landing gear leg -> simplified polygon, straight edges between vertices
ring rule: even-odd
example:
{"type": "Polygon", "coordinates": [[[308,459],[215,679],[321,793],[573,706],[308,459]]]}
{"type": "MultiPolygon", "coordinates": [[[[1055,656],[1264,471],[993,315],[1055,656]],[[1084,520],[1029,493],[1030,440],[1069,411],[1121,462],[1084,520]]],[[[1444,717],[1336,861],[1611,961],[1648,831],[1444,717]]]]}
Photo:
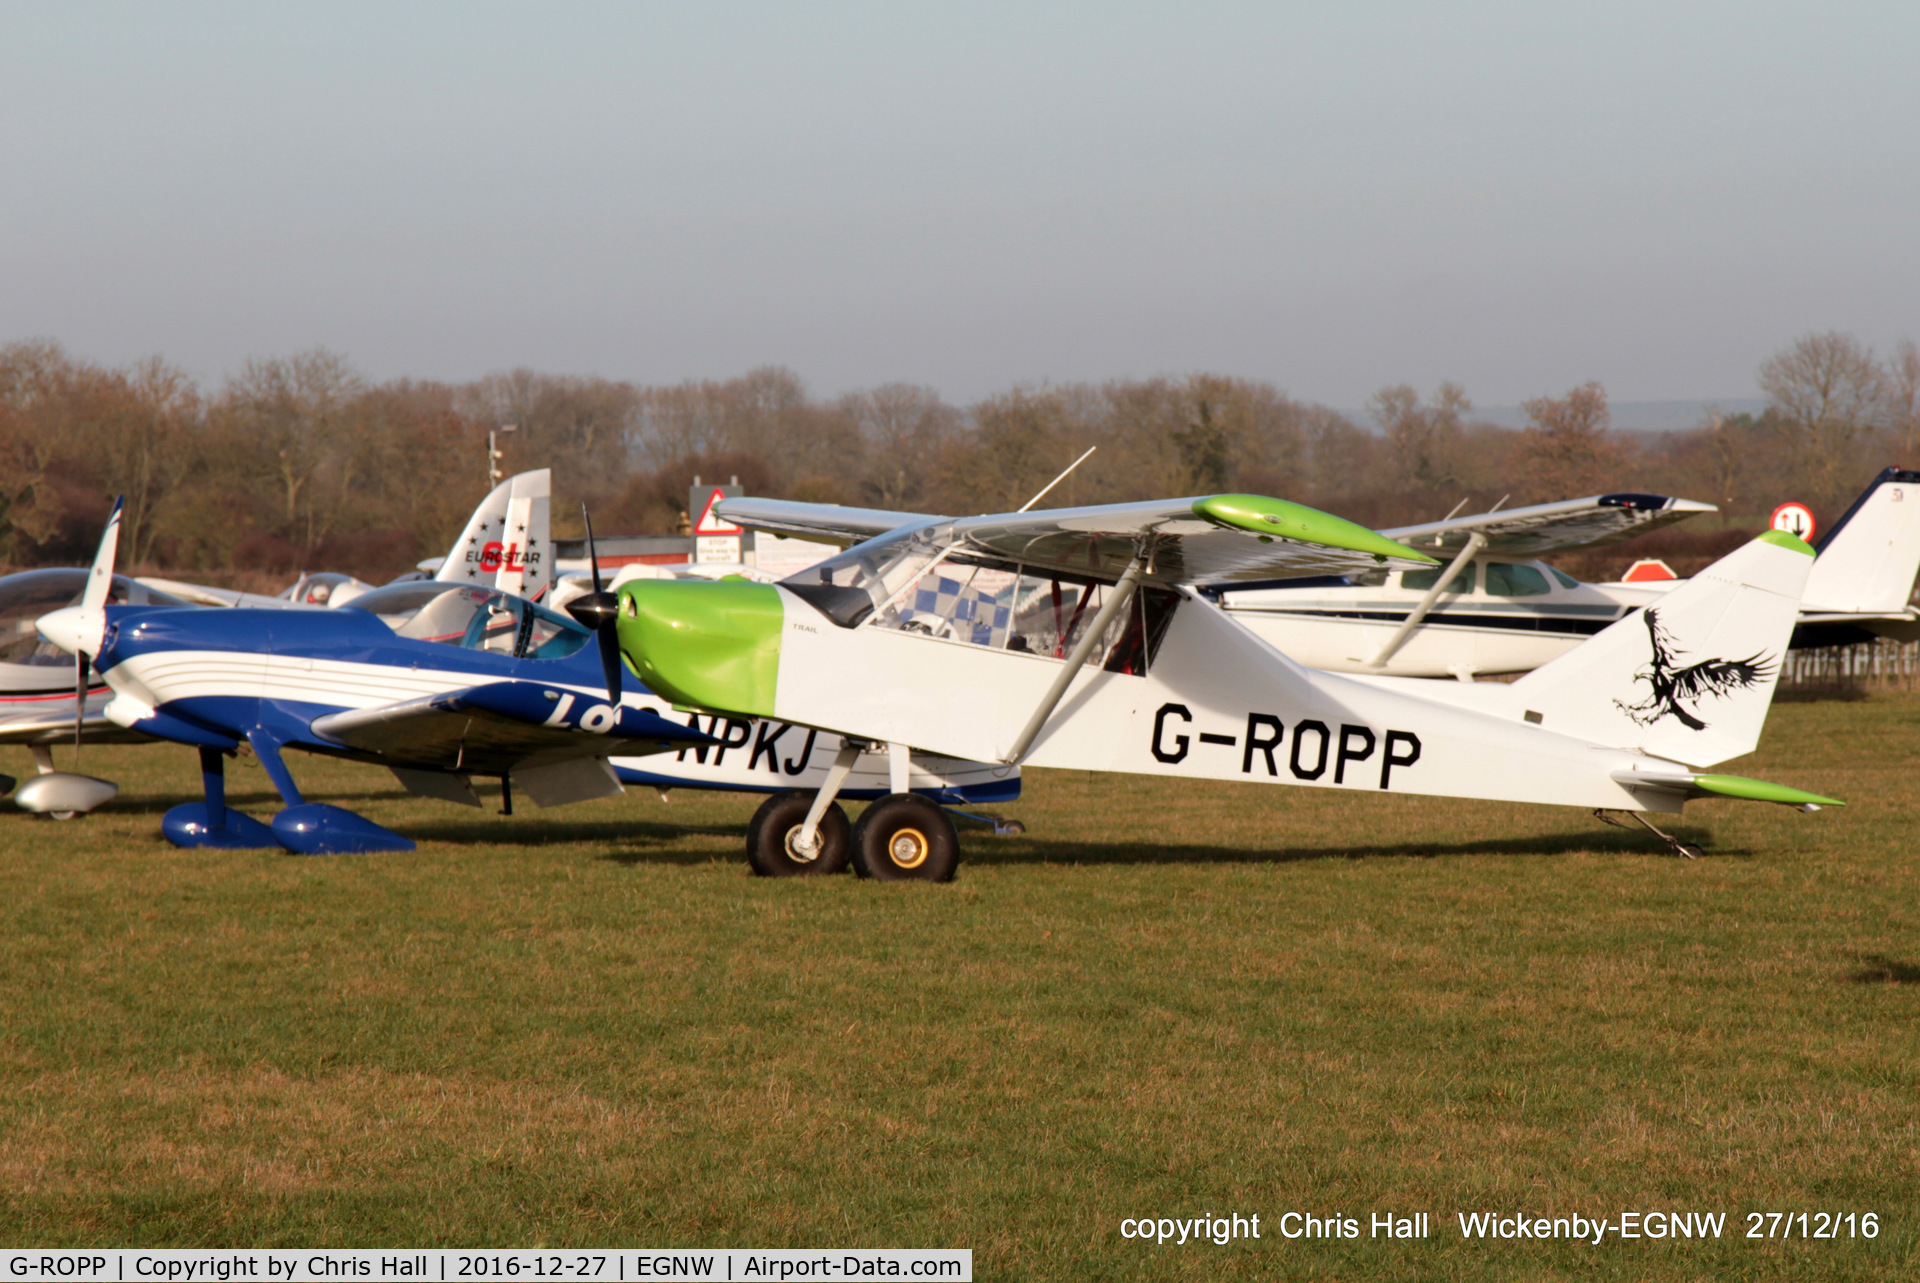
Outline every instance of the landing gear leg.
{"type": "Polygon", "coordinates": [[[844,741],[820,789],[806,815],[799,832],[793,839],[796,849],[802,851],[817,850],[820,840],[819,825],[829,806],[833,805],[837,796],[866,745],[858,741],[844,741]]]}
{"type": "Polygon", "coordinates": [[[844,742],[820,789],[810,800],[803,791],[789,790],[770,797],[756,812],[748,826],[747,853],[752,870],[759,876],[789,876],[837,873],[846,867],[850,852],[851,825],[835,799],[865,746],[857,741],[844,742]]]}
{"type": "Polygon", "coordinates": [[[204,797],[203,803],[187,803],[170,809],[162,819],[162,834],[176,846],[230,849],[272,849],[281,846],[271,830],[253,818],[226,806],[224,799],[224,754],[217,748],[201,747],[199,751],[204,797]]]}
{"type": "MultiPolygon", "coordinates": [[[[1621,812],[1668,845],[1676,855],[1686,859],[1697,859],[1705,854],[1704,848],[1698,845],[1683,842],[1652,824],[1636,811],[1621,812]]],[[[1603,809],[1596,809],[1593,813],[1596,818],[1615,827],[1632,828],[1630,824],[1620,819],[1615,818],[1615,814],[1603,809]]]]}
{"type": "Polygon", "coordinates": [[[283,760],[280,741],[270,732],[256,727],[247,737],[263,767],[288,806],[272,820],[271,834],[283,846],[297,854],[325,854],[415,850],[415,843],[357,814],[329,804],[305,802],[283,760]]]}

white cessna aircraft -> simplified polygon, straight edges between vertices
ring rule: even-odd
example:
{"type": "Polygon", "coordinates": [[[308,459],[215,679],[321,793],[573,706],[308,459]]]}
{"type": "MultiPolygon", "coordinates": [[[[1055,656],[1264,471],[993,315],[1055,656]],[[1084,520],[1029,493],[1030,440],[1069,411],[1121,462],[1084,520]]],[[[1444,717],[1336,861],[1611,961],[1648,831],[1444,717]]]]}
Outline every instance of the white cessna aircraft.
{"type": "MultiPolygon", "coordinates": [[[[825,822],[860,742],[886,743],[975,761],[1581,806],[1643,819],[1646,812],[1678,813],[1689,798],[1723,796],[1817,808],[1832,799],[1706,769],[1756,747],[1813,554],[1793,535],[1769,531],[1634,617],[1617,623],[1513,685],[1416,682],[1345,676],[1302,666],[1187,585],[1435,566],[1434,558],[1332,515],[1264,496],[1218,495],[1190,499],[909,521],[778,584],[639,581],[575,604],[614,620],[621,652],[650,688],[676,705],[731,717],[768,717],[841,735],[848,745],[816,795],[771,798],[748,829],[750,859],[815,874],[847,865],[876,878],[950,879],[958,862],[957,836],[943,812],[908,794],[879,799],[852,829],[825,822]]],[[[750,528],[823,536],[893,514],[739,498],[720,506],[724,518],[750,528]]],[[[1699,851],[1660,833],[1682,855],[1699,851]]]]}
{"type": "MultiPolygon", "coordinates": [[[[1531,671],[1565,653],[1627,613],[1662,599],[1680,580],[1597,584],[1580,582],[1537,559],[1544,554],[1617,542],[1715,507],[1689,500],[1628,493],[1598,496],[1382,531],[1410,545],[1450,559],[1446,567],[1242,586],[1222,584],[1214,594],[1223,607],[1261,636],[1305,664],[1334,671],[1461,679],[1531,671]]],[[[1820,541],[1791,646],[1844,645],[1881,635],[1903,640],[1920,639],[1920,617],[1908,602],[1920,564],[1920,473],[1887,468],[1820,541]]]]}

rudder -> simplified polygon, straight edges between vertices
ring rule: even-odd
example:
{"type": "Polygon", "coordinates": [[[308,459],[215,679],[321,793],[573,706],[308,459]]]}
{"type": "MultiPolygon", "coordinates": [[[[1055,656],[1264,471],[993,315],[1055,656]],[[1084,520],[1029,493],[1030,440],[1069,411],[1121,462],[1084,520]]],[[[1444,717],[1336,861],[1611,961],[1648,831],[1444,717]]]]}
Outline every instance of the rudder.
{"type": "Polygon", "coordinates": [[[1905,610],[1920,566],[1920,472],[1890,467],[1884,469],[1821,540],[1803,599],[1803,609],[1817,613],[1891,614],[1905,610]]]}

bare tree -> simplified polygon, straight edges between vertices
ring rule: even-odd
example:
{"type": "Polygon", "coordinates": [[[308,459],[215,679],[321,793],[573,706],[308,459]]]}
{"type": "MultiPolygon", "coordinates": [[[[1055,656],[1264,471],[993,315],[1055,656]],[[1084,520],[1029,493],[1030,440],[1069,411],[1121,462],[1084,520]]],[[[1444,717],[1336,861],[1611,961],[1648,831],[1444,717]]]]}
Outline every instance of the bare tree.
{"type": "Polygon", "coordinates": [[[1522,432],[1514,458],[1523,484],[1534,498],[1547,501],[1569,498],[1619,486],[1629,452],[1609,431],[1611,417],[1603,385],[1590,381],[1559,398],[1538,398],[1521,404],[1532,425],[1522,432]]]}
{"type": "Polygon", "coordinates": [[[121,381],[127,404],[120,421],[112,425],[101,450],[110,486],[124,497],[122,536],[130,564],[147,565],[153,554],[156,534],[154,515],[161,502],[193,461],[193,444],[186,438],[200,411],[198,392],[185,372],[154,356],[137,363],[121,381]]]}
{"type": "Polygon", "coordinates": [[[1899,461],[1910,468],[1917,462],[1916,451],[1920,449],[1920,349],[1911,338],[1903,340],[1889,357],[1883,377],[1883,385],[1888,425],[1898,443],[1899,461]]]}
{"type": "Polygon", "coordinates": [[[1391,456],[1404,483],[1422,489],[1438,489],[1459,483],[1457,466],[1462,419],[1473,407],[1462,386],[1450,381],[1442,383],[1423,405],[1414,388],[1406,384],[1385,386],[1372,397],[1367,406],[1386,435],[1391,456]]]}
{"type": "Polygon", "coordinates": [[[939,449],[960,429],[960,415],[931,388],[891,382],[868,392],[851,393],[840,399],[839,410],[855,424],[866,447],[867,464],[862,488],[869,500],[886,509],[910,508],[921,505],[939,449]]]}
{"type": "Polygon", "coordinates": [[[1885,390],[1881,372],[1870,349],[1849,334],[1832,331],[1805,335],[1760,365],[1758,382],[1776,411],[1799,435],[1804,465],[1810,472],[1823,500],[1836,499],[1842,473],[1851,469],[1854,442],[1864,430],[1874,427],[1885,406],[1885,390]]]}
{"type": "Polygon", "coordinates": [[[342,505],[363,473],[350,422],[351,402],[365,387],[343,358],[321,347],[286,359],[250,360],[225,391],[222,408],[244,440],[255,448],[279,496],[281,534],[309,554],[330,531],[342,505]],[[317,478],[332,464],[326,495],[318,494],[317,478]]]}

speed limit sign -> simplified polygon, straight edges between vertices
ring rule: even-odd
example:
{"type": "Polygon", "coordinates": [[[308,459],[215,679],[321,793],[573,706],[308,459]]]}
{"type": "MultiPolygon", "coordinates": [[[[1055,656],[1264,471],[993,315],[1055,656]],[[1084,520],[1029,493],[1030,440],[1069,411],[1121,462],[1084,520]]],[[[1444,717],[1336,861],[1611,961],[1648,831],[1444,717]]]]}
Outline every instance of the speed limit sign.
{"type": "Polygon", "coordinates": [[[1811,541],[1815,527],[1814,517],[1808,506],[1795,502],[1788,502],[1780,505],[1772,513],[1769,526],[1773,530],[1789,533],[1804,541],[1811,541]]]}

